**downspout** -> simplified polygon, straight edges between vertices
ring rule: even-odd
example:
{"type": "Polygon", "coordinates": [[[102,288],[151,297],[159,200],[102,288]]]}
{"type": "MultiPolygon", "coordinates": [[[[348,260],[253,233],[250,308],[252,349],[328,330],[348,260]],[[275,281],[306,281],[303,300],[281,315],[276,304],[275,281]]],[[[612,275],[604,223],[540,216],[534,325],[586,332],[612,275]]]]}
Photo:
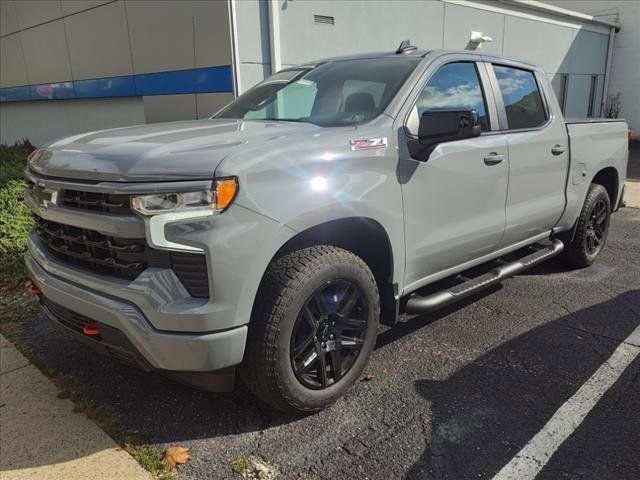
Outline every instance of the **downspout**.
{"type": "Polygon", "coordinates": [[[274,74],[282,69],[281,54],[280,33],[279,0],[268,0],[268,7],[269,29],[271,69],[271,74],[274,74]]]}
{"type": "Polygon", "coordinates": [[[228,0],[229,23],[230,27],[230,38],[231,54],[232,68],[233,90],[234,97],[238,97],[241,93],[240,88],[240,67],[241,65],[239,56],[237,22],[236,9],[236,0],[228,0]]]}
{"type": "Polygon", "coordinates": [[[616,30],[616,27],[610,27],[610,31],[609,38],[607,58],[606,64],[602,98],[601,101],[601,117],[604,117],[605,111],[606,101],[607,101],[609,85],[614,43],[616,30]]]}

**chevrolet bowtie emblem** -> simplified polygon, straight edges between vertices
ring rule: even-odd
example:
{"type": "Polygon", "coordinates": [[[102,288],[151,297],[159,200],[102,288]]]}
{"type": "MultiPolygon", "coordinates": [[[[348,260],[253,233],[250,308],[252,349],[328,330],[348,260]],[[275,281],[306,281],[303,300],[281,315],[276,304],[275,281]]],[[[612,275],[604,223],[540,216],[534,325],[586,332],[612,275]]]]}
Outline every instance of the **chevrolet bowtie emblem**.
{"type": "Polygon", "coordinates": [[[50,205],[55,205],[57,202],[59,190],[55,189],[49,189],[42,185],[37,185],[33,187],[33,196],[36,200],[38,204],[41,208],[46,208],[50,205]]]}

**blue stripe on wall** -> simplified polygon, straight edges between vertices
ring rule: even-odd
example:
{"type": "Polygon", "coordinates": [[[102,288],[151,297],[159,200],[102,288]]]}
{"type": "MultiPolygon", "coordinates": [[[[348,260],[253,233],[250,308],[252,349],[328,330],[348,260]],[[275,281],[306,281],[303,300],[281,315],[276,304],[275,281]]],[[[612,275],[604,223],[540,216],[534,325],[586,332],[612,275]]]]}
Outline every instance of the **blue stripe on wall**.
{"type": "Polygon", "coordinates": [[[111,77],[34,85],[0,88],[0,102],[5,102],[33,100],[96,98],[125,97],[155,95],[199,93],[233,92],[231,65],[218,66],[111,77]]]}

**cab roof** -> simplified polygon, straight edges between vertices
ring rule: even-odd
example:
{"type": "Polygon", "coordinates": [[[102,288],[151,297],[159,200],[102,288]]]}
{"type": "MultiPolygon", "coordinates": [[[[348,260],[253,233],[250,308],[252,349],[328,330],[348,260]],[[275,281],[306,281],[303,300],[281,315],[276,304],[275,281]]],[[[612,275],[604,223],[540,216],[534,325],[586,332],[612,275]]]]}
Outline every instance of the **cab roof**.
{"type": "Polygon", "coordinates": [[[397,51],[375,52],[332,57],[326,58],[316,62],[310,62],[301,66],[313,67],[325,63],[337,61],[365,59],[385,58],[398,57],[398,58],[415,57],[423,58],[430,54],[435,54],[435,56],[439,56],[447,54],[462,54],[470,56],[487,57],[514,62],[536,69],[540,69],[540,66],[517,58],[503,56],[495,53],[469,50],[454,50],[442,49],[424,50],[415,48],[410,50],[399,53],[397,51]]]}

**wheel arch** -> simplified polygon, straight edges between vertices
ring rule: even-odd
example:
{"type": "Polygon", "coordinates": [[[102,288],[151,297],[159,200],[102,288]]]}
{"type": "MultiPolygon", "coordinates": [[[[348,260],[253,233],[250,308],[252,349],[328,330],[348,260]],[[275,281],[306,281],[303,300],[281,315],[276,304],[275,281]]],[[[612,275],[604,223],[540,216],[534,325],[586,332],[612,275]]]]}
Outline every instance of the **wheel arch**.
{"type": "Polygon", "coordinates": [[[315,245],[332,245],[349,251],[360,257],[370,268],[376,280],[380,294],[382,322],[388,324],[395,323],[397,314],[396,296],[397,292],[397,285],[393,283],[394,263],[393,251],[390,238],[385,229],[380,223],[370,217],[348,217],[328,221],[308,228],[299,232],[282,245],[273,257],[269,263],[291,252],[315,245]]]}
{"type": "Polygon", "coordinates": [[[610,166],[600,170],[594,177],[591,183],[602,185],[606,189],[610,199],[611,205],[611,209],[614,210],[617,202],[619,190],[619,177],[617,169],[610,166]]]}

